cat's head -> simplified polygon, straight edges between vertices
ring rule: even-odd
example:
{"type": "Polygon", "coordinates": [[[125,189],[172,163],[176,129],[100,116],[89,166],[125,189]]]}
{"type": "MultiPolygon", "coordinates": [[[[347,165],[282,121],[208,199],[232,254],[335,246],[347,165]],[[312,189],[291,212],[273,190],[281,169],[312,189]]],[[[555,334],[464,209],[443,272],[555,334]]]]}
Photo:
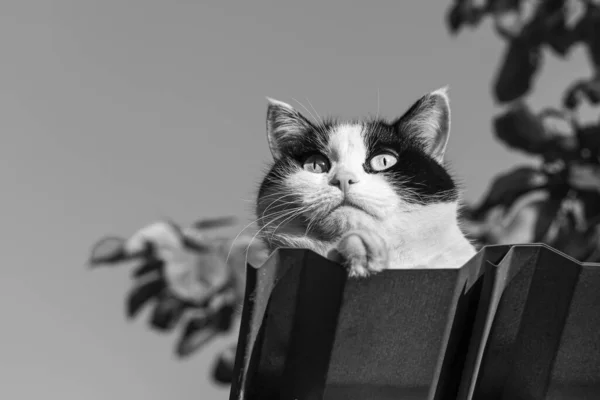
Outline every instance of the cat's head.
{"type": "Polygon", "coordinates": [[[457,202],[458,192],[455,183],[442,164],[450,130],[450,110],[446,89],[440,89],[422,97],[400,117],[392,121],[377,118],[351,122],[328,120],[311,121],[286,103],[269,99],[267,118],[267,136],[274,162],[261,185],[257,201],[257,216],[263,239],[268,243],[279,234],[304,235],[322,240],[333,240],[345,231],[362,227],[389,227],[395,224],[399,230],[402,224],[414,222],[429,207],[457,202]]]}

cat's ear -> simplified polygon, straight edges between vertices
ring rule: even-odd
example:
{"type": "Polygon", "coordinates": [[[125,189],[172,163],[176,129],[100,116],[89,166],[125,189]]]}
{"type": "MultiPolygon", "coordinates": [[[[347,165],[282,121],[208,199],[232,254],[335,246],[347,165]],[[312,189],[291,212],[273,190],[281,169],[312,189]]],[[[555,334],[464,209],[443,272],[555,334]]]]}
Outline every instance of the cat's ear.
{"type": "Polygon", "coordinates": [[[426,150],[430,156],[440,163],[443,161],[444,156],[450,132],[450,109],[448,93],[448,87],[444,87],[425,95],[415,102],[405,114],[394,122],[394,126],[399,133],[412,135],[416,135],[423,144],[426,150]]]}
{"type": "Polygon", "coordinates": [[[286,103],[267,97],[268,104],[267,117],[267,137],[271,152],[274,158],[277,159],[281,156],[282,152],[286,147],[294,144],[307,130],[311,128],[311,123],[302,115],[291,106],[286,103]]]}

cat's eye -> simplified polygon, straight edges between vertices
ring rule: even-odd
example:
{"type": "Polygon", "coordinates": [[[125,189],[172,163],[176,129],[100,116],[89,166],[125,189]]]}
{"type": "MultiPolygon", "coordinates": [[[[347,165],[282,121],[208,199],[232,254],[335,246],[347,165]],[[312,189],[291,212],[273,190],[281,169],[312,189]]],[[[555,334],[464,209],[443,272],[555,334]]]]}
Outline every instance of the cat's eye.
{"type": "Polygon", "coordinates": [[[393,155],[388,153],[382,153],[371,158],[370,163],[370,167],[375,171],[383,171],[391,167],[398,162],[397,158],[393,155]]]}
{"type": "Polygon", "coordinates": [[[303,169],[310,172],[315,173],[325,173],[329,171],[329,160],[324,156],[320,154],[313,154],[306,158],[303,163],[303,169]]]}

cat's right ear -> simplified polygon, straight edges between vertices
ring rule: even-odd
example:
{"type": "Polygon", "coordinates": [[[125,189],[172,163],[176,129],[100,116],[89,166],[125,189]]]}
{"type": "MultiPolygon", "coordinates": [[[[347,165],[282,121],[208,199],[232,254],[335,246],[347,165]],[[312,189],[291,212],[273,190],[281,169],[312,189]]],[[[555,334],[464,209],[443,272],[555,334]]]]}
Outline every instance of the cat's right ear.
{"type": "Polygon", "coordinates": [[[415,135],[422,143],[425,149],[430,156],[440,163],[443,162],[444,155],[448,141],[450,132],[450,110],[448,94],[448,88],[444,87],[425,95],[418,100],[413,105],[404,115],[394,122],[397,131],[415,135]]]}
{"type": "Polygon", "coordinates": [[[267,117],[267,137],[271,152],[275,159],[280,158],[284,149],[288,146],[293,145],[311,126],[310,122],[290,105],[280,101],[267,97],[268,104],[267,117]]]}

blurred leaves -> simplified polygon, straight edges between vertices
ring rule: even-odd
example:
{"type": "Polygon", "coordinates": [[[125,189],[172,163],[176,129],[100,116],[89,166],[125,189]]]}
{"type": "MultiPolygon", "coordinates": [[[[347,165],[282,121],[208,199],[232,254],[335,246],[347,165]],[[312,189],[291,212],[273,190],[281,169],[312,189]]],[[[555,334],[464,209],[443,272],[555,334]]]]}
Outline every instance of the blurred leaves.
{"type": "MultiPolygon", "coordinates": [[[[486,16],[492,18],[496,34],[506,42],[506,49],[493,83],[494,96],[500,104],[510,103],[523,97],[531,91],[542,64],[543,48],[547,47],[556,55],[564,58],[575,44],[581,43],[586,46],[597,75],[600,75],[600,7],[592,1],[574,0],[548,0],[544,1],[520,0],[497,0],[479,1],[457,0],[449,7],[446,19],[447,27],[451,34],[457,34],[465,27],[477,27],[486,16]]],[[[584,90],[587,95],[598,92],[589,88],[589,81],[584,90]]]]}
{"type": "Polygon", "coordinates": [[[214,364],[213,369],[212,376],[214,381],[221,384],[230,384],[233,378],[233,374],[236,352],[236,346],[232,346],[223,352],[222,352],[214,364]]]}
{"type": "Polygon", "coordinates": [[[580,260],[600,260],[600,118],[591,124],[578,121],[577,112],[583,104],[600,106],[600,2],[588,0],[457,1],[450,6],[447,21],[449,31],[454,35],[466,26],[475,27],[487,17],[492,19],[495,32],[506,44],[506,49],[496,73],[492,87],[495,100],[506,107],[491,121],[495,136],[508,147],[537,158],[539,164],[515,168],[495,178],[478,206],[466,206],[463,213],[464,231],[481,245],[505,243],[544,242],[580,260]],[[583,45],[588,53],[593,72],[592,77],[578,80],[566,88],[562,101],[562,110],[549,107],[535,113],[526,103],[525,98],[534,88],[536,77],[541,71],[544,49],[549,49],[554,55],[564,59],[576,44],[583,45]]]}
{"type": "Polygon", "coordinates": [[[476,1],[470,0],[457,0],[447,13],[446,19],[449,30],[452,34],[456,34],[461,30],[463,26],[476,26],[486,14],[486,7],[478,6],[476,1]]]}
{"type": "MultiPolygon", "coordinates": [[[[453,0],[446,15],[446,26],[453,36],[468,28],[475,28],[489,17],[496,33],[506,46],[492,83],[494,100],[505,108],[493,118],[492,124],[495,136],[508,147],[536,158],[538,164],[517,167],[496,176],[478,206],[465,206],[462,212],[462,229],[480,245],[543,242],[582,261],[600,262],[600,119],[586,125],[576,120],[576,111],[585,103],[592,106],[600,106],[600,2],[589,0],[453,0]],[[583,45],[587,52],[593,71],[592,77],[579,79],[566,89],[561,102],[563,110],[547,107],[536,113],[527,105],[526,98],[532,90],[543,65],[544,49],[565,60],[574,45],[583,45]]],[[[174,352],[180,357],[187,357],[219,336],[234,331],[245,286],[246,261],[255,266],[261,266],[268,255],[260,242],[254,243],[252,236],[212,236],[211,231],[235,225],[236,220],[230,216],[199,220],[185,228],[171,222],[161,221],[144,227],[129,238],[107,237],[98,242],[91,252],[90,264],[94,266],[115,266],[133,262],[131,277],[134,285],[126,297],[125,312],[129,319],[136,318],[144,308],[150,309],[148,325],[156,331],[180,330],[174,352]]],[[[223,350],[214,362],[212,376],[215,382],[227,384],[231,383],[236,349],[234,344],[223,350]]]]}
{"type": "Polygon", "coordinates": [[[526,104],[520,102],[514,104],[506,111],[493,119],[493,125],[496,137],[510,147],[532,154],[540,154],[548,141],[548,135],[543,125],[526,104]]]}
{"type": "MultiPolygon", "coordinates": [[[[529,242],[544,242],[564,252],[570,249],[574,252],[578,245],[571,242],[576,239],[582,240],[592,228],[586,220],[600,214],[600,192],[600,125],[580,126],[565,113],[555,109],[547,108],[536,114],[523,102],[516,102],[493,120],[496,136],[511,148],[540,157],[541,164],[515,168],[495,178],[480,204],[475,207],[470,207],[465,215],[465,231],[482,245],[489,244],[529,242]]],[[[588,243],[585,248],[600,245],[588,243]]]]}
{"type": "Polygon", "coordinates": [[[568,180],[571,185],[576,188],[583,191],[600,191],[600,169],[597,165],[587,164],[572,164],[569,170],[568,180]]]}
{"type": "Polygon", "coordinates": [[[585,101],[593,105],[597,105],[600,104],[600,74],[591,79],[580,80],[571,85],[567,90],[563,99],[563,104],[565,108],[572,110],[580,106],[581,102],[585,101]]]}
{"type": "MultiPolygon", "coordinates": [[[[91,251],[90,266],[116,266],[127,262],[135,264],[131,275],[134,285],[126,297],[125,313],[130,320],[136,318],[144,308],[150,308],[149,326],[156,331],[172,331],[180,327],[180,332],[174,351],[180,357],[187,357],[220,335],[229,334],[239,316],[245,285],[246,260],[255,266],[261,266],[268,254],[260,241],[253,241],[253,236],[246,235],[230,236],[216,236],[210,231],[235,225],[236,220],[230,216],[201,220],[184,229],[172,222],[160,221],[144,227],[128,238],[107,237],[99,241],[91,251]]],[[[228,375],[228,370],[233,368],[233,358],[226,355],[233,350],[229,347],[219,358],[215,378],[223,384],[228,375]]]]}
{"type": "Polygon", "coordinates": [[[586,47],[588,54],[596,75],[600,75],[600,4],[596,1],[587,0],[589,1],[582,1],[586,7],[583,15],[576,25],[573,30],[574,41],[583,43],[586,47]]]}
{"type": "Polygon", "coordinates": [[[473,211],[472,218],[478,218],[495,206],[510,207],[521,195],[537,189],[545,188],[549,180],[547,175],[536,168],[527,166],[516,168],[495,178],[488,190],[486,196],[479,207],[473,211]]]}
{"type": "Polygon", "coordinates": [[[166,284],[164,280],[160,279],[156,279],[148,282],[144,282],[136,286],[129,294],[126,301],[126,314],[128,318],[132,318],[136,317],[140,310],[146,305],[152,301],[158,301],[159,294],[166,289],[166,284]]]}
{"type": "Polygon", "coordinates": [[[506,103],[518,99],[526,94],[532,88],[533,80],[540,66],[541,60],[541,49],[538,44],[533,44],[526,38],[517,37],[510,42],[503,58],[502,65],[498,71],[495,80],[494,87],[494,91],[497,101],[501,103],[506,103]]]}
{"type": "Polygon", "coordinates": [[[512,104],[502,113],[493,118],[494,132],[497,138],[511,148],[533,155],[540,155],[549,161],[559,159],[563,156],[568,156],[569,159],[574,158],[579,146],[577,135],[577,128],[568,115],[558,110],[547,108],[536,114],[522,100],[512,104]]]}
{"type": "Polygon", "coordinates": [[[96,244],[93,249],[91,254],[90,261],[91,265],[104,264],[112,264],[120,262],[125,259],[127,255],[124,250],[124,239],[116,237],[105,237],[96,244]]]}

